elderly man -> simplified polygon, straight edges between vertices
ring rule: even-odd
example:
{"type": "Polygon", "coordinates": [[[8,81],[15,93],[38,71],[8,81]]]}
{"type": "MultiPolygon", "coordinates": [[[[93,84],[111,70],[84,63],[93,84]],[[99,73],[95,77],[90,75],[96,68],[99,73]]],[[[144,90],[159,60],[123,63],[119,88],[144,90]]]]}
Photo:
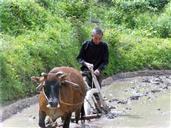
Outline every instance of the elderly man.
{"type": "Polygon", "coordinates": [[[80,50],[78,57],[77,55],[77,59],[82,65],[81,70],[83,71],[88,70],[86,66],[85,67],[84,62],[89,62],[87,63],[93,64],[94,68],[94,73],[96,76],[98,80],[100,85],[101,81],[100,76],[102,70],[107,66],[108,62],[108,47],[106,43],[104,42],[102,42],[103,33],[101,29],[99,28],[94,28],[92,32],[92,37],[91,41],[85,41],[82,46],[80,50]]]}
{"type": "MultiPolygon", "coordinates": [[[[88,69],[85,64],[86,63],[88,63],[93,64],[94,68],[94,74],[95,74],[100,85],[101,87],[101,71],[107,66],[108,62],[108,47],[106,43],[102,41],[103,33],[101,29],[99,28],[94,28],[92,32],[92,39],[89,41],[85,41],[82,46],[80,50],[79,55],[77,57],[78,62],[82,64],[81,68],[82,69],[80,70],[84,72],[89,70],[88,69]]],[[[95,88],[94,84],[93,86],[92,83],[92,78],[91,74],[87,74],[86,77],[87,77],[86,80],[88,84],[91,88],[95,88]]],[[[98,94],[93,95],[95,96],[99,107],[100,106],[101,106],[100,100],[98,94]]]]}

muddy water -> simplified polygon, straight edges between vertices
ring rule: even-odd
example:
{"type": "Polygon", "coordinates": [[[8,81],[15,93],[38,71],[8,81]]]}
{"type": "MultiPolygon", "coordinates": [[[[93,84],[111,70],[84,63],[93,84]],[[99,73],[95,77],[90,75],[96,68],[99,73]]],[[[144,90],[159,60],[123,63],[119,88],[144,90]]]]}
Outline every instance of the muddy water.
{"type": "Polygon", "coordinates": [[[17,128],[21,127],[25,128],[38,127],[38,123],[37,125],[38,119],[38,104],[37,104],[30,106],[31,107],[25,109],[13,116],[8,119],[7,119],[3,122],[2,123],[2,128],[14,127],[17,128]]]}
{"type": "MultiPolygon", "coordinates": [[[[89,122],[86,122],[86,128],[107,128],[128,127],[135,128],[139,127],[150,128],[167,128],[171,127],[171,76],[156,76],[158,77],[151,76],[146,77],[137,77],[126,79],[118,80],[114,81],[111,85],[103,87],[102,90],[106,98],[106,101],[111,108],[111,113],[115,116],[113,119],[109,119],[107,115],[103,115],[100,119],[94,119],[89,122]]],[[[6,128],[10,127],[14,127],[18,128],[20,127],[29,128],[33,127],[35,128],[39,126],[37,125],[38,119],[38,104],[35,104],[6,120],[0,123],[0,127],[6,128]]],[[[71,128],[80,127],[73,123],[71,123],[71,128]]]]}
{"type": "Polygon", "coordinates": [[[115,107],[111,111],[117,115],[118,116],[113,119],[109,119],[105,117],[105,116],[97,121],[93,122],[93,124],[95,124],[103,128],[126,127],[138,127],[161,128],[159,127],[166,128],[171,128],[171,92],[170,81],[168,78],[166,81],[165,77],[161,77],[162,81],[158,81],[157,77],[137,77],[136,79],[134,78],[127,79],[116,81],[109,86],[104,88],[103,91],[105,95],[108,99],[110,99],[108,104],[115,107]],[[142,82],[147,79],[148,78],[152,81],[142,82]]]}

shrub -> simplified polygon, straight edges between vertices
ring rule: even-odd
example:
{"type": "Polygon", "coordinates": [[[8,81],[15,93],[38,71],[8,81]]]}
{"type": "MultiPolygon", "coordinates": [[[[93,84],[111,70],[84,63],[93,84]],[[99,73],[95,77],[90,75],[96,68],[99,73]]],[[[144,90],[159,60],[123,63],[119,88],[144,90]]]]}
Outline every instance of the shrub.
{"type": "Polygon", "coordinates": [[[152,69],[157,69],[170,68],[171,64],[170,66],[171,59],[169,58],[171,55],[168,51],[171,50],[171,47],[170,40],[164,40],[156,38],[152,39],[138,37],[130,36],[124,39],[121,40],[119,45],[118,46],[118,51],[120,55],[120,60],[118,66],[119,69],[122,70],[128,71],[129,70],[135,70],[147,68],[152,69]]]}
{"type": "Polygon", "coordinates": [[[104,36],[104,40],[108,43],[109,53],[109,63],[107,67],[107,69],[105,69],[104,74],[107,75],[112,75],[114,73],[118,72],[119,70],[117,67],[119,59],[119,55],[117,50],[117,46],[119,42],[119,40],[118,33],[116,29],[111,29],[107,28],[105,31],[104,36]]]}
{"type": "Polygon", "coordinates": [[[23,34],[16,37],[13,37],[3,34],[2,41],[2,47],[0,47],[3,52],[0,52],[2,69],[3,74],[0,74],[2,79],[0,82],[1,86],[1,102],[17,99],[22,97],[30,95],[35,93],[35,88],[31,82],[30,77],[34,75],[40,75],[41,72],[47,72],[54,67],[59,66],[67,66],[78,67],[78,63],[76,66],[76,61],[75,57],[79,48],[79,44],[77,38],[73,34],[74,29],[69,22],[62,20],[58,18],[54,18],[49,21],[53,24],[46,25],[47,28],[44,29],[44,31],[28,31],[23,34]],[[15,92],[10,93],[11,89],[15,92]]]}
{"type": "Polygon", "coordinates": [[[144,1],[145,2],[139,1],[124,1],[120,2],[116,2],[114,7],[116,8],[111,7],[111,8],[107,15],[108,17],[107,21],[108,20],[111,21],[112,19],[113,23],[120,24],[121,24],[129,28],[130,28],[134,29],[136,26],[136,19],[137,15],[141,13],[142,12],[147,12],[149,10],[148,5],[148,3],[144,1]]]}
{"type": "Polygon", "coordinates": [[[57,3],[57,1],[55,0],[36,0],[36,2],[45,8],[47,8],[48,10],[48,8],[52,9],[53,5],[57,3]]]}
{"type": "Polygon", "coordinates": [[[105,2],[102,0],[98,3],[90,1],[71,1],[69,4],[68,0],[61,0],[57,1],[53,0],[32,0],[28,1],[24,0],[12,0],[14,1],[6,0],[8,1],[3,1],[0,7],[1,14],[0,18],[2,19],[1,25],[0,42],[0,72],[1,70],[0,79],[0,92],[1,102],[4,101],[17,99],[35,93],[35,88],[31,82],[30,77],[34,75],[40,75],[41,72],[47,72],[54,67],[59,66],[71,66],[79,69],[79,65],[76,61],[76,57],[83,41],[91,38],[91,29],[98,26],[105,30],[104,39],[108,44],[109,48],[109,64],[107,68],[104,72],[105,75],[111,75],[118,72],[131,71],[148,68],[151,69],[171,69],[171,60],[170,27],[169,20],[170,22],[170,8],[171,2],[165,7],[158,11],[156,11],[156,7],[149,6],[148,1],[126,1],[116,0],[109,6],[107,3],[111,0],[105,2]]]}
{"type": "Polygon", "coordinates": [[[47,15],[48,15],[46,11],[32,0],[26,1],[28,0],[23,0],[19,1],[15,0],[14,1],[6,0],[1,3],[0,9],[1,15],[0,13],[1,25],[2,32],[7,33],[11,35],[18,35],[26,31],[27,30],[33,30],[38,29],[42,30],[45,26],[45,24],[47,21],[47,15]]]}
{"type": "Polygon", "coordinates": [[[166,7],[163,13],[160,14],[160,16],[158,16],[157,20],[153,22],[152,27],[154,28],[151,30],[156,32],[154,33],[153,34],[153,35],[158,37],[167,38],[171,37],[171,1],[166,7]]]}
{"type": "Polygon", "coordinates": [[[0,85],[0,95],[1,97],[0,102],[17,99],[22,97],[26,95],[30,95],[33,90],[33,86],[30,85],[30,82],[29,73],[33,71],[32,67],[28,68],[28,64],[29,62],[31,66],[32,64],[32,60],[30,60],[28,54],[22,54],[25,52],[22,50],[18,50],[20,49],[16,48],[20,46],[15,46],[14,42],[9,42],[9,40],[3,40],[3,45],[6,45],[1,49],[0,54],[0,61],[1,67],[0,72],[1,70],[0,77],[1,78],[0,85]],[[28,86],[25,85],[27,84],[28,86]],[[4,43],[5,41],[5,44],[4,43]],[[19,53],[21,54],[18,54],[19,53]]]}
{"type": "Polygon", "coordinates": [[[58,13],[63,17],[76,17],[77,19],[84,20],[87,16],[87,11],[89,7],[90,6],[83,1],[79,0],[80,1],[74,0],[73,0],[69,2],[62,1],[58,3],[58,13]]]}
{"type": "Polygon", "coordinates": [[[160,16],[156,22],[154,22],[153,27],[153,31],[156,31],[156,33],[154,33],[154,35],[159,37],[166,38],[171,37],[171,17],[169,16],[161,16],[161,18],[160,16]]]}
{"type": "Polygon", "coordinates": [[[159,11],[165,7],[165,5],[169,3],[169,0],[145,0],[150,4],[148,5],[154,8],[157,8],[159,11]]]}

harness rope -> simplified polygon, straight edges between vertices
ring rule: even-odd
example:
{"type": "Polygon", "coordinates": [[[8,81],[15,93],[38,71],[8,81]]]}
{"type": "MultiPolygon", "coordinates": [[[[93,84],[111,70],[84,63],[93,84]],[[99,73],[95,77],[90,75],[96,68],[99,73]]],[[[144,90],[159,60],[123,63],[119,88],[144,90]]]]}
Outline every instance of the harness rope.
{"type": "MultiPolygon", "coordinates": [[[[59,88],[59,103],[60,103],[70,106],[76,106],[84,103],[84,99],[83,101],[76,104],[68,103],[63,101],[61,97],[61,93],[59,88]]],[[[74,85],[74,86],[79,87],[79,85],[75,83],[69,81],[65,81],[67,82],[74,85]]],[[[48,102],[48,97],[46,95],[44,91],[44,87],[43,90],[43,94],[45,97],[48,102]]]]}
{"type": "Polygon", "coordinates": [[[71,106],[76,106],[84,103],[84,101],[77,103],[78,104],[73,104],[65,102],[61,99],[61,93],[59,89],[59,102],[66,105],[71,106]]]}

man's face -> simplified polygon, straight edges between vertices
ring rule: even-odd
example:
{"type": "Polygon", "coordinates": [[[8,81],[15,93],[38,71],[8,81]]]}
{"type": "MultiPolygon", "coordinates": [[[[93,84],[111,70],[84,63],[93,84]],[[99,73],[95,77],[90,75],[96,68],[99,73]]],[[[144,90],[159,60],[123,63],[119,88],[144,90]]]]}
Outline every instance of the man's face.
{"type": "Polygon", "coordinates": [[[92,37],[93,42],[97,45],[101,42],[102,38],[102,35],[97,34],[93,34],[92,37]]]}

